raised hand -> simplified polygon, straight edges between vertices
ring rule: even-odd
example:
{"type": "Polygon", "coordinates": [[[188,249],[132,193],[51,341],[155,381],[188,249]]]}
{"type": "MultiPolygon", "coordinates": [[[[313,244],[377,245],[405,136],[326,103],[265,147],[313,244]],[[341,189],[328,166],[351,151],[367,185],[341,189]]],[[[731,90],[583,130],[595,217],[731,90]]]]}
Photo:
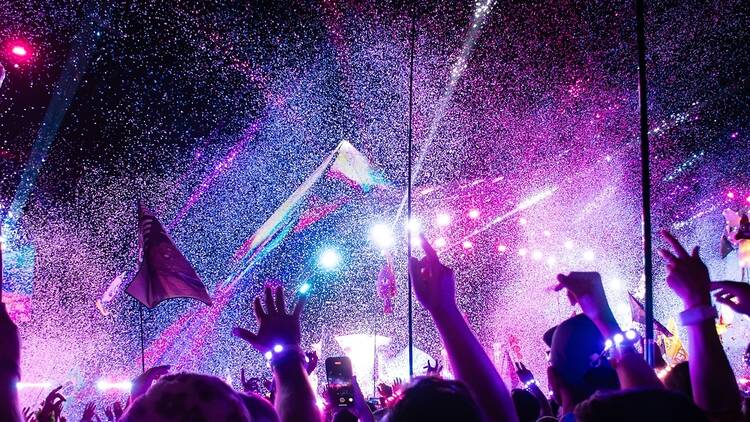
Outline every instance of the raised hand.
{"type": "Polygon", "coordinates": [[[264,290],[265,300],[265,310],[262,305],[260,297],[256,297],[253,308],[258,324],[258,329],[257,333],[238,327],[233,328],[233,334],[245,340],[262,353],[269,351],[276,345],[291,345],[298,346],[301,340],[300,321],[300,315],[303,309],[306,296],[301,296],[291,313],[287,313],[283,293],[282,286],[276,287],[275,298],[270,286],[266,286],[264,290]]]}
{"type": "Polygon", "coordinates": [[[317,354],[316,351],[312,350],[313,351],[305,352],[305,355],[307,359],[307,366],[306,370],[308,375],[313,373],[316,368],[319,362],[319,359],[317,354]]]}
{"type": "Polygon", "coordinates": [[[455,311],[457,308],[455,300],[455,280],[453,271],[441,263],[436,252],[424,236],[420,234],[422,247],[425,253],[425,257],[421,259],[410,257],[409,264],[413,288],[418,301],[434,316],[449,311],[455,311]]]}
{"type": "Polygon", "coordinates": [[[533,374],[530,370],[526,368],[524,364],[518,361],[515,365],[516,369],[516,373],[520,381],[525,385],[526,385],[530,382],[535,380],[533,374]]]}
{"type": "Polygon", "coordinates": [[[93,422],[96,415],[96,406],[94,402],[90,402],[85,405],[84,411],[80,420],[82,422],[93,422]]]}
{"type": "Polygon", "coordinates": [[[712,282],[710,289],[714,292],[714,296],[717,302],[725,305],[731,308],[733,311],[747,315],[750,315],[750,284],[730,281],[712,282]]]}
{"type": "Polygon", "coordinates": [[[48,421],[50,420],[57,421],[62,410],[62,406],[66,399],[63,395],[58,392],[63,388],[60,386],[51,391],[42,403],[42,407],[37,413],[37,420],[42,421],[48,421]]]}
{"type": "Polygon", "coordinates": [[[14,376],[18,377],[20,358],[20,341],[17,327],[8,314],[4,303],[0,303],[0,362],[6,363],[13,366],[14,376]]]}
{"type": "Polygon", "coordinates": [[[435,366],[432,366],[430,361],[428,358],[427,365],[422,368],[426,370],[426,375],[431,376],[440,376],[441,373],[443,369],[443,366],[439,364],[439,362],[436,358],[435,362],[435,366]]]}
{"type": "Polygon", "coordinates": [[[381,382],[377,387],[377,391],[381,399],[386,399],[392,396],[393,394],[393,388],[384,383],[381,382]]]}
{"type": "Polygon", "coordinates": [[[241,370],[241,382],[244,393],[250,393],[261,394],[261,379],[256,377],[252,377],[248,379],[246,377],[244,367],[241,370]]]}
{"type": "Polygon", "coordinates": [[[555,287],[555,292],[565,288],[569,299],[572,305],[579,304],[583,312],[591,319],[595,321],[600,320],[605,320],[615,319],[608,304],[602,283],[600,274],[596,272],[572,272],[567,275],[561,274],[557,275],[558,284],[555,287]]]}
{"type": "Polygon", "coordinates": [[[658,254],[667,261],[667,284],[680,297],[686,310],[697,306],[710,305],[710,280],[708,270],[699,255],[699,246],[694,247],[690,255],[675,237],[664,229],[661,234],[674,250],[674,254],[666,249],[658,249],[658,254]]]}

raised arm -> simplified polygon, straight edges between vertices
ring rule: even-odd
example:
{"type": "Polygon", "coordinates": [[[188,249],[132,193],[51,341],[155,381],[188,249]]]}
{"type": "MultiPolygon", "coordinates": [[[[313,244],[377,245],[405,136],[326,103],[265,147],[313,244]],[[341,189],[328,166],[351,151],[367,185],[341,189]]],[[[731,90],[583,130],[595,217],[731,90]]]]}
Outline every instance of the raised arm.
{"type": "Polygon", "coordinates": [[[254,310],[258,323],[258,332],[254,333],[243,328],[234,328],[233,333],[247,341],[260,352],[272,356],[271,363],[276,387],[275,406],[281,422],[320,422],[320,413],[316,405],[316,398],[308,379],[304,359],[304,354],[301,348],[300,315],[304,306],[304,295],[297,303],[291,313],[287,313],[282,288],[277,286],[275,298],[270,287],[265,287],[265,310],[258,296],[254,302],[254,310]]]}
{"type": "Polygon", "coordinates": [[[517,421],[517,416],[509,393],[494,365],[464,319],[455,302],[455,283],[453,271],[441,263],[436,252],[422,235],[422,245],[426,256],[421,260],[410,257],[411,280],[417,299],[430,313],[440,334],[454,373],[471,391],[487,420],[498,421],[517,421]]]}
{"type": "MultiPolygon", "coordinates": [[[[621,331],[620,327],[615,318],[608,303],[603,287],[600,274],[595,272],[572,272],[568,275],[559,274],[557,278],[559,283],[556,287],[556,290],[566,289],[572,305],[578,303],[586,316],[592,320],[604,338],[611,339],[621,331]]],[[[631,347],[623,347],[616,357],[611,361],[617,372],[622,389],[637,388],[664,388],[653,370],[637,352],[631,347]]]]}
{"type": "Polygon", "coordinates": [[[16,385],[20,377],[19,369],[20,365],[20,342],[17,328],[8,314],[4,303],[0,303],[0,420],[6,421],[23,421],[22,417],[18,404],[18,399],[16,385]]]}
{"type": "Polygon", "coordinates": [[[715,325],[716,310],[711,306],[710,292],[711,286],[708,270],[699,255],[699,248],[696,246],[690,255],[675,237],[665,230],[661,233],[675,252],[660,249],[658,253],[667,261],[667,284],[682,300],[685,309],[679,316],[687,330],[688,338],[688,354],[690,358],[689,369],[694,401],[697,405],[716,419],[739,417],[741,407],[740,394],[734,374],[721,344],[715,325]]]}

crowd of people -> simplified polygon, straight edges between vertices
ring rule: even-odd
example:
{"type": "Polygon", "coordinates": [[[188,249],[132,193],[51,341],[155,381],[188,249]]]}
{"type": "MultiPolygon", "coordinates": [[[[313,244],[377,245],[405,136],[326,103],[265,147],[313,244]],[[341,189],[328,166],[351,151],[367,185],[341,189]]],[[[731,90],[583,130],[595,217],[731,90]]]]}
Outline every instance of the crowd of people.
{"type": "MultiPolygon", "coordinates": [[[[167,366],[151,368],[134,380],[128,403],[105,409],[104,416],[108,421],[281,421],[285,422],[328,421],[392,422],[411,421],[582,421],[749,421],[750,413],[742,407],[745,401],[715,328],[716,309],[712,306],[711,291],[716,301],[750,316],[750,285],[733,282],[712,282],[696,247],[690,253],[669,232],[661,232],[672,250],[658,250],[667,268],[666,283],[685,305],[679,319],[686,330],[689,361],[675,367],[662,382],[644,357],[644,346],[636,332],[620,328],[608,303],[598,272],[575,272],[557,275],[557,291],[565,290],[571,302],[583,311],[549,330],[538,342],[549,349],[549,363],[546,376],[550,394],[545,394],[532,373],[521,362],[515,365],[522,388],[509,389],[457,306],[454,272],[443,264],[430,244],[423,237],[424,259],[409,258],[412,287],[419,303],[428,311],[440,335],[455,379],[442,378],[439,363],[428,365],[426,374],[404,382],[379,386],[380,400],[376,403],[365,399],[354,376],[352,380],[353,404],[342,408],[330,403],[322,409],[308,377],[318,361],[317,355],[301,349],[300,317],[305,304],[303,295],[289,311],[281,287],[266,286],[263,297],[254,298],[253,309],[258,322],[257,332],[235,327],[233,334],[270,358],[272,380],[242,377],[243,391],[237,391],[217,377],[193,373],[170,374],[167,366]]],[[[0,310],[0,421],[64,421],[64,397],[55,388],[37,410],[19,408],[16,385],[20,378],[20,343],[18,330],[2,306],[0,310]]],[[[68,420],[101,421],[94,404],[89,404],[79,419],[68,415],[68,420]]],[[[660,356],[655,346],[651,351],[660,356]]]]}

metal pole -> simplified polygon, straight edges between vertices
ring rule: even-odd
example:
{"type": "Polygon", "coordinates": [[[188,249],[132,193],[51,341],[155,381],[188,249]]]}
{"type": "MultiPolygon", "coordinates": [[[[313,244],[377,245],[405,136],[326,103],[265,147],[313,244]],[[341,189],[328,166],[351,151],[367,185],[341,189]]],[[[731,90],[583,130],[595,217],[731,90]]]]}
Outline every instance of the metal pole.
{"type": "MultiPolygon", "coordinates": [[[[412,128],[413,114],[413,74],[414,60],[416,21],[416,13],[413,7],[412,14],[410,37],[409,70],[409,81],[408,126],[407,139],[408,143],[407,158],[407,232],[410,226],[412,211],[412,148],[413,132],[412,128]]],[[[413,317],[412,312],[413,304],[411,279],[412,275],[408,261],[412,255],[411,233],[407,233],[407,270],[408,294],[408,336],[409,374],[410,378],[414,375],[413,360],[413,317]]]]}
{"type": "Polygon", "coordinates": [[[646,67],[645,13],[643,0],[636,0],[637,46],[638,57],[640,132],[641,171],[642,183],[642,215],[643,237],[644,268],[645,282],[645,341],[644,354],[649,365],[654,366],[653,291],[652,246],[652,237],[650,191],[650,154],[648,133],[649,129],[648,120],[648,102],[646,67]]]}
{"type": "Polygon", "coordinates": [[[143,305],[139,300],[139,305],[140,327],[140,334],[141,352],[141,356],[142,372],[145,372],[145,353],[144,326],[143,309],[143,305]]]}

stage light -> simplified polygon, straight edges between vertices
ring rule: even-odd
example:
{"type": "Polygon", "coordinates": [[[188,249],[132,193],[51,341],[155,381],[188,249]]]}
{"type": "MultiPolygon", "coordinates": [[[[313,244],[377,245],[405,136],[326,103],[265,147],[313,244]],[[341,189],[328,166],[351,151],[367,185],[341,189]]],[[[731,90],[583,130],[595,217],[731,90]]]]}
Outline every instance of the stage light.
{"type": "Polygon", "coordinates": [[[518,221],[520,225],[526,225],[528,222],[529,221],[525,218],[521,217],[518,221]]]}
{"type": "Polygon", "coordinates": [[[444,227],[449,225],[451,221],[451,218],[449,214],[445,213],[442,213],[437,215],[436,220],[437,225],[441,227],[444,227]]]}
{"type": "Polygon", "coordinates": [[[622,334],[620,333],[618,333],[614,335],[613,339],[615,344],[617,345],[621,344],[624,340],[624,338],[622,334]]]}
{"type": "Polygon", "coordinates": [[[302,284],[298,290],[298,292],[302,295],[304,295],[308,293],[311,288],[311,286],[310,284],[306,282],[307,283],[302,284]]]}
{"type": "Polygon", "coordinates": [[[630,329],[625,332],[625,337],[629,340],[635,340],[636,336],[636,332],[634,330],[630,329]]]}
{"type": "Polygon", "coordinates": [[[420,246],[421,248],[422,242],[422,241],[420,237],[415,235],[410,237],[410,241],[412,246],[420,246]]]}
{"type": "Polygon", "coordinates": [[[587,261],[592,261],[595,259],[595,255],[593,251],[589,250],[587,250],[583,252],[583,259],[587,261]]]}
{"type": "Polygon", "coordinates": [[[20,45],[15,45],[11,48],[11,52],[15,55],[19,57],[23,57],[27,56],[28,52],[26,48],[24,46],[20,45]]]}
{"type": "Polygon", "coordinates": [[[319,266],[327,270],[333,270],[340,264],[341,258],[337,251],[333,249],[326,249],[320,254],[319,259],[319,266]]]}
{"type": "Polygon", "coordinates": [[[498,252],[506,252],[507,250],[507,246],[503,244],[499,244],[497,247],[498,252]]]}
{"type": "Polygon", "coordinates": [[[411,233],[419,233],[419,232],[421,228],[421,224],[419,220],[414,217],[413,217],[405,223],[405,228],[411,233]]]}
{"type": "Polygon", "coordinates": [[[441,237],[439,238],[437,238],[434,242],[434,246],[438,248],[442,248],[446,246],[447,242],[445,238],[441,237]]]}
{"type": "Polygon", "coordinates": [[[479,218],[480,214],[480,211],[476,209],[471,209],[468,214],[469,218],[474,219],[475,219],[479,218]]]}
{"type": "Polygon", "coordinates": [[[273,347],[273,350],[276,354],[284,350],[283,345],[279,344],[278,344],[273,347]]]}
{"type": "Polygon", "coordinates": [[[266,352],[265,352],[264,356],[266,359],[267,360],[271,360],[273,356],[273,355],[272,351],[268,351],[266,352]]]}
{"type": "Polygon", "coordinates": [[[612,288],[619,290],[622,288],[622,282],[619,278],[615,278],[611,280],[610,284],[612,288]]]}
{"type": "Polygon", "coordinates": [[[746,196],[746,201],[750,203],[750,196],[748,196],[747,198],[746,196]]]}
{"type": "Polygon", "coordinates": [[[549,230],[545,230],[544,229],[543,234],[545,237],[549,237],[551,236],[551,232],[549,230]]]}
{"type": "Polygon", "coordinates": [[[462,245],[464,249],[469,249],[473,248],[473,244],[471,241],[467,240],[466,240],[462,242],[462,245]]]}
{"type": "Polygon", "coordinates": [[[52,386],[52,382],[46,381],[39,382],[16,382],[16,388],[20,390],[21,389],[50,389],[52,386]]]}
{"type": "Polygon", "coordinates": [[[101,391],[112,390],[114,389],[129,392],[132,388],[132,382],[128,380],[126,381],[113,382],[101,379],[96,382],[96,388],[101,391]]]}
{"type": "Polygon", "coordinates": [[[733,199],[735,198],[735,194],[733,192],[729,192],[728,191],[727,196],[729,199],[733,199]]]}
{"type": "Polygon", "coordinates": [[[370,231],[370,237],[373,242],[381,249],[387,249],[393,245],[393,237],[391,229],[387,224],[380,223],[373,226],[370,231]]]}
{"type": "Polygon", "coordinates": [[[552,256],[551,256],[547,258],[546,263],[549,266],[554,266],[557,262],[556,257],[552,256]]]}
{"type": "Polygon", "coordinates": [[[573,248],[574,247],[574,243],[570,240],[566,240],[564,243],[564,247],[569,250],[573,248]]]}
{"type": "Polygon", "coordinates": [[[524,257],[527,255],[528,251],[526,248],[522,248],[518,250],[518,255],[524,257]]]}
{"type": "Polygon", "coordinates": [[[542,257],[542,252],[538,250],[534,250],[532,253],[532,259],[536,261],[539,261],[542,257]]]}

